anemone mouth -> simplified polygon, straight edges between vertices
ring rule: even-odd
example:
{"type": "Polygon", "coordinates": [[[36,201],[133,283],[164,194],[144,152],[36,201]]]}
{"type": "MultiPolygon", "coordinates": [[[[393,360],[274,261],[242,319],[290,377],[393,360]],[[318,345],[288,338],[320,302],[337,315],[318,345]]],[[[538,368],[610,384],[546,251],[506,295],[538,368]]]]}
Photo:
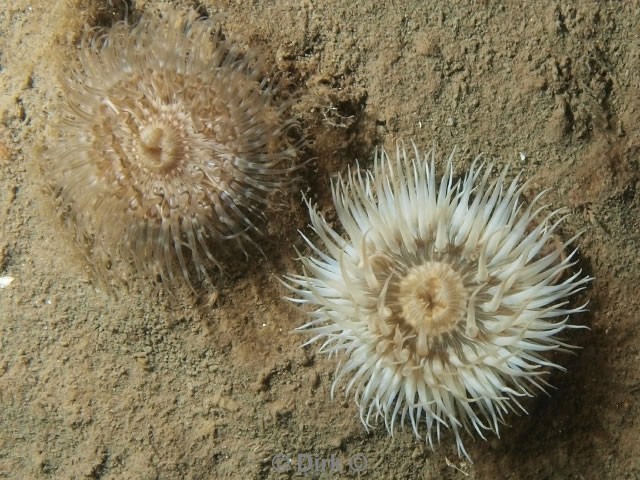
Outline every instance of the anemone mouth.
{"type": "MultiPolygon", "coordinates": [[[[393,345],[392,349],[406,349],[416,365],[437,360],[448,364],[452,354],[463,362],[468,361],[465,352],[465,345],[473,344],[480,333],[475,302],[478,286],[474,284],[465,265],[446,258],[431,258],[412,265],[395,265],[386,271],[387,280],[371,293],[379,298],[377,312],[373,313],[377,320],[371,323],[371,332],[379,338],[385,346],[393,345]]],[[[386,255],[379,255],[389,259],[386,255]]]]}
{"type": "Polygon", "coordinates": [[[398,287],[398,303],[401,308],[401,316],[405,324],[412,328],[420,338],[422,333],[428,336],[437,336],[455,330],[459,322],[463,319],[467,304],[468,294],[463,282],[462,276],[446,262],[428,262],[411,268],[406,276],[400,280],[398,287]]]}
{"type": "Polygon", "coordinates": [[[142,166],[159,173],[167,173],[176,167],[184,155],[184,140],[176,129],[173,129],[166,125],[158,124],[151,124],[141,128],[138,145],[138,156],[142,166]]]}

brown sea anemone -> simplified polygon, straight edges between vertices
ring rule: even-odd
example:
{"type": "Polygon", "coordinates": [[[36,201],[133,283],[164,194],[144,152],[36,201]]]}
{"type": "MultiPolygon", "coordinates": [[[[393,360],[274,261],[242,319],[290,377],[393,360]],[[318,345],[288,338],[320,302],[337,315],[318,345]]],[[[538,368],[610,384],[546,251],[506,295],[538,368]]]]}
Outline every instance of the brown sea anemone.
{"type": "Polygon", "coordinates": [[[194,12],[167,7],[144,13],[135,27],[121,21],[108,30],[85,33],[79,48],[79,64],[64,80],[64,103],[54,149],[44,170],[52,176],[61,211],[89,242],[91,255],[112,261],[132,261],[141,271],[160,276],[164,282],[173,280],[176,267],[189,282],[195,272],[199,278],[208,278],[211,267],[219,267],[226,251],[245,250],[260,234],[265,210],[272,204],[274,195],[290,185],[295,168],[296,148],[284,137],[294,122],[284,118],[284,105],[274,106],[275,84],[262,76],[261,63],[251,55],[234,53],[234,48],[216,34],[214,22],[198,18],[194,12]]]}
{"type": "Polygon", "coordinates": [[[574,239],[559,246],[553,236],[562,221],[561,210],[543,214],[545,208],[537,206],[541,193],[526,207],[519,199],[525,185],[506,181],[507,169],[491,181],[492,168],[474,163],[463,179],[454,181],[451,156],[440,181],[436,181],[434,151],[425,158],[415,148],[412,156],[401,148],[393,160],[383,151],[376,154],[374,170],[339,179],[333,186],[333,200],[345,235],[341,235],[309,204],[312,226],[323,247],[306,238],[313,254],[302,258],[303,273],[286,277],[296,303],[313,307],[310,321],[298,329],[314,336],[306,343],[321,342],[320,351],[341,357],[331,392],[346,378],[346,393],[354,388],[362,422],[369,427],[372,417],[382,417],[391,435],[396,424],[408,419],[416,436],[423,434],[431,446],[440,439],[443,428],[453,430],[459,454],[467,454],[461,437],[464,430],[482,437],[487,430],[497,435],[506,413],[524,409],[520,400],[546,388],[544,376],[550,368],[563,369],[547,357],[549,352],[572,349],[560,336],[570,325],[567,316],[583,311],[585,306],[569,307],[569,297],[584,288],[591,278],[569,271],[575,263],[575,250],[565,257],[564,251],[574,239]]]}

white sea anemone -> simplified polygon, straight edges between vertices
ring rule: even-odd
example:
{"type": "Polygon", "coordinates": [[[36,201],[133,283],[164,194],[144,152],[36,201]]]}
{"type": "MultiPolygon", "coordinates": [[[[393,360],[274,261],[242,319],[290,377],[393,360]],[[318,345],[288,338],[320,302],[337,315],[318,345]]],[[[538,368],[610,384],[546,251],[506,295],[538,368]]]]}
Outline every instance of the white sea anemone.
{"type": "Polygon", "coordinates": [[[524,188],[517,177],[509,183],[506,168],[492,180],[493,167],[475,161],[462,180],[454,180],[451,154],[440,182],[436,182],[434,150],[422,158],[415,145],[413,158],[401,147],[393,160],[383,151],[377,152],[373,171],[340,177],[332,189],[336,212],[345,234],[341,236],[313,206],[309,205],[312,226],[324,248],[305,238],[314,255],[301,258],[304,274],[286,276],[295,303],[313,306],[312,320],[298,329],[314,336],[306,343],[321,342],[320,352],[342,355],[331,391],[346,378],[346,395],[353,388],[363,424],[368,428],[372,417],[382,416],[389,433],[408,416],[415,435],[420,438],[422,430],[432,449],[444,428],[454,432],[459,455],[467,455],[461,436],[463,430],[484,438],[487,430],[499,435],[499,426],[509,411],[523,410],[520,397],[529,397],[549,385],[542,376],[551,368],[564,369],[546,357],[544,352],[574,348],[559,338],[571,314],[583,311],[585,306],[569,307],[568,297],[585,287],[591,278],[567,271],[575,264],[575,250],[565,257],[565,249],[576,237],[560,245],[553,235],[563,220],[560,209],[543,215],[546,207],[537,205],[544,191],[526,207],[519,198],[524,188]]]}

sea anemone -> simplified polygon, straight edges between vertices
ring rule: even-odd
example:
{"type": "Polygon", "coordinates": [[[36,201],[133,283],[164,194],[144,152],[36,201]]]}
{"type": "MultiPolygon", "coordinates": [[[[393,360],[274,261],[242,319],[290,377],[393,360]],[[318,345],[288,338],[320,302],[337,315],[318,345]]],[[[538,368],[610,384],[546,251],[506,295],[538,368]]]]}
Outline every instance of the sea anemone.
{"type": "Polygon", "coordinates": [[[173,280],[177,266],[188,283],[195,270],[199,278],[207,278],[210,267],[222,268],[220,259],[234,248],[244,249],[261,234],[260,224],[276,193],[284,190],[294,178],[296,149],[285,137],[294,120],[284,118],[286,102],[274,107],[275,83],[262,75],[260,62],[252,55],[235,53],[236,48],[220,38],[212,21],[199,18],[195,12],[168,6],[145,12],[135,27],[121,21],[107,31],[101,30],[85,33],[79,48],[79,64],[63,81],[65,99],[55,145],[44,168],[52,177],[60,209],[89,243],[93,257],[106,259],[105,266],[119,260],[132,261],[141,271],[160,276],[164,282],[173,280]]]}
{"type": "Polygon", "coordinates": [[[311,320],[297,330],[314,335],[305,345],[321,341],[320,352],[341,355],[331,392],[333,398],[336,386],[346,379],[346,395],[354,387],[361,420],[367,429],[373,416],[382,417],[391,436],[397,421],[403,424],[407,416],[417,438],[423,430],[431,449],[445,428],[454,432],[459,455],[468,456],[461,437],[463,430],[484,438],[487,431],[498,433],[508,411],[525,410],[520,401],[549,386],[542,376],[551,368],[564,369],[545,356],[547,352],[574,349],[558,336],[569,325],[567,316],[583,311],[586,304],[572,309],[567,299],[592,279],[572,272],[576,250],[565,256],[565,249],[576,237],[561,245],[554,235],[564,218],[559,210],[541,215],[546,207],[538,205],[542,192],[527,207],[519,200],[525,185],[519,184],[519,176],[509,183],[506,168],[492,181],[493,168],[476,159],[462,180],[454,179],[451,153],[439,184],[436,180],[434,150],[422,157],[414,144],[413,158],[400,146],[394,160],[383,151],[376,153],[374,171],[349,173],[345,181],[342,176],[331,186],[337,217],[345,232],[342,237],[310,203],[311,226],[324,248],[304,237],[313,254],[301,258],[304,273],[288,275],[285,283],[294,293],[291,301],[312,307],[311,320]]]}

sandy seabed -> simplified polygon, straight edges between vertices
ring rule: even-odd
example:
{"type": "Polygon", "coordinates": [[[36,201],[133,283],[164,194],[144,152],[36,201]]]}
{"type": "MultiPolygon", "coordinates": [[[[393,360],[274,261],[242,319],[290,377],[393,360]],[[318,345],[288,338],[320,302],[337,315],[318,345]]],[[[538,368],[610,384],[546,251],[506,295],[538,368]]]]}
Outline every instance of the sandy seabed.
{"type": "Polygon", "coordinates": [[[583,349],[560,360],[569,371],[549,376],[556,389],[526,403],[529,416],[510,416],[501,438],[465,439],[473,463],[457,457],[451,434],[433,453],[407,429],[390,439],[382,425],[369,433],[361,426],[353,398],[329,400],[335,362],[300,346],[302,337],[288,333],[304,322],[303,314],[280,299],[285,292],[275,277],[296,269],[295,248],[304,249],[296,229],[307,230],[307,216],[299,195],[290,195],[289,204],[268,226],[264,258],[249,262],[239,259],[237,269],[221,291],[199,291],[197,297],[179,289],[170,296],[157,285],[132,275],[125,286],[108,293],[98,284],[52,215],[49,197],[43,192],[39,146],[47,143],[47,132],[61,91],[57,76],[76,60],[76,44],[85,25],[107,26],[158,2],[154,0],[128,2],[89,0],[48,1],[0,0],[0,276],[13,276],[14,282],[0,291],[0,478],[200,479],[296,477],[295,460],[332,459],[346,468],[332,476],[410,479],[605,479],[640,478],[639,364],[640,214],[640,64],[640,2],[476,2],[376,1],[200,1],[200,8],[214,18],[227,38],[262,55],[298,100],[292,108],[312,142],[304,156],[317,158],[304,172],[303,189],[330,212],[330,180],[358,159],[366,165],[376,144],[391,147],[401,138],[428,147],[435,144],[443,155],[457,145],[460,172],[480,153],[521,170],[531,182],[527,198],[548,187],[550,204],[572,211],[560,234],[567,239],[585,229],[578,243],[581,267],[596,279],[587,293],[591,310],[574,321],[590,327],[571,338],[583,349]],[[293,470],[279,474],[273,460],[294,459],[293,470]],[[365,472],[348,471],[355,458],[366,463],[365,472]]]}

